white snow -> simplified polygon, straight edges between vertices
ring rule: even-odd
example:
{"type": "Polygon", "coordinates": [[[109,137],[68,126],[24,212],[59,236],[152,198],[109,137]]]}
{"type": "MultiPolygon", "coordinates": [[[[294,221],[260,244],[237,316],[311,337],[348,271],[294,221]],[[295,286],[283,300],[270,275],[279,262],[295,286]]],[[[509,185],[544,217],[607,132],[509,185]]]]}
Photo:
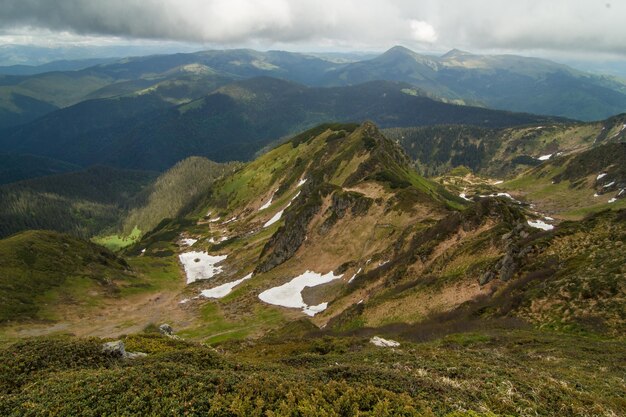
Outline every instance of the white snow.
{"type": "Polygon", "coordinates": [[[251,278],[252,278],[252,273],[251,273],[238,280],[226,283],[213,288],[201,291],[201,295],[207,298],[222,298],[229,294],[233,289],[234,287],[251,278]]]}
{"type": "Polygon", "coordinates": [[[218,222],[221,218],[222,217],[217,217],[217,218],[209,220],[209,222],[213,223],[214,222],[218,222]]]}
{"type": "Polygon", "coordinates": [[[187,246],[191,246],[197,242],[198,241],[197,239],[189,238],[185,238],[180,241],[181,246],[182,245],[187,246]]]}
{"type": "Polygon", "coordinates": [[[344,275],[334,275],[333,271],[323,275],[322,274],[307,270],[307,271],[288,282],[280,286],[269,289],[259,294],[259,299],[269,304],[292,308],[301,308],[304,313],[308,315],[313,316],[327,307],[327,303],[323,303],[315,306],[308,306],[303,300],[301,292],[307,287],[312,287],[324,284],[340,278],[344,275]]]}
{"type": "Polygon", "coordinates": [[[596,178],[596,180],[600,180],[601,179],[607,175],[607,173],[603,173],[599,174],[596,178]]]}
{"type": "Polygon", "coordinates": [[[217,239],[216,239],[213,237],[209,238],[208,241],[208,242],[213,244],[218,243],[220,243],[229,239],[229,237],[227,237],[223,236],[225,237],[221,237],[217,239]]]}
{"type": "Polygon", "coordinates": [[[537,159],[541,161],[545,161],[550,159],[552,156],[552,154],[545,154],[547,155],[543,155],[538,158],[537,159]]]}
{"type": "Polygon", "coordinates": [[[316,315],[316,314],[325,310],[328,306],[328,302],[324,302],[314,306],[309,306],[303,309],[303,312],[308,315],[312,317],[316,315]]]}
{"type": "Polygon", "coordinates": [[[146,248],[145,248],[141,250],[141,252],[142,254],[146,252],[146,248]]]}
{"type": "Polygon", "coordinates": [[[608,200],[608,203],[613,203],[617,201],[617,199],[615,198],[610,198],[612,199],[608,200]]]}
{"type": "Polygon", "coordinates": [[[546,223],[541,220],[536,220],[534,221],[528,220],[528,224],[532,227],[544,230],[550,230],[554,229],[554,226],[546,223]]]}
{"type": "Polygon", "coordinates": [[[222,223],[222,225],[225,225],[237,220],[237,216],[236,216],[222,223]]]}
{"type": "Polygon", "coordinates": [[[613,181],[608,184],[604,185],[603,189],[604,188],[607,188],[613,186],[615,183],[615,181],[613,181]]]}
{"type": "Polygon", "coordinates": [[[375,346],[382,347],[396,347],[400,346],[400,343],[396,341],[388,339],[386,339],[376,336],[375,336],[370,339],[370,343],[374,344],[375,346]]]}
{"type": "Polygon", "coordinates": [[[187,298],[186,298],[182,300],[178,303],[181,304],[185,304],[191,300],[187,298]]]}
{"type": "Polygon", "coordinates": [[[362,270],[362,268],[359,268],[357,272],[349,279],[348,283],[351,283],[362,270]]]}
{"type": "Polygon", "coordinates": [[[594,193],[594,197],[598,197],[600,196],[596,193],[594,193]]]}
{"type": "Polygon", "coordinates": [[[261,211],[265,209],[269,208],[272,203],[274,195],[273,193],[270,197],[270,199],[260,207],[259,207],[258,211],[261,211]]]}
{"type": "Polygon", "coordinates": [[[472,201],[471,199],[467,198],[465,193],[461,193],[460,192],[459,197],[467,201],[472,201]]]}
{"type": "Polygon", "coordinates": [[[497,197],[505,197],[511,200],[516,203],[521,204],[519,201],[514,198],[508,193],[500,192],[501,193],[497,193],[488,195],[480,195],[478,196],[482,198],[497,197]]]}
{"type": "Polygon", "coordinates": [[[280,220],[284,211],[284,209],[275,214],[272,218],[265,223],[263,227],[266,228],[270,226],[280,220]]]}
{"type": "Polygon", "coordinates": [[[297,183],[297,187],[301,187],[303,185],[307,182],[307,178],[300,180],[298,184],[297,183]]]}
{"type": "Polygon", "coordinates": [[[384,265],[390,262],[390,260],[386,260],[386,261],[379,262],[379,267],[381,266],[385,266],[384,265]]]}
{"type": "Polygon", "coordinates": [[[503,183],[503,180],[498,180],[494,182],[493,185],[498,185],[503,183]]]}
{"type": "Polygon", "coordinates": [[[548,216],[544,216],[544,219],[550,221],[554,221],[554,218],[548,216]]]}
{"type": "MultiPolygon", "coordinates": [[[[294,201],[301,193],[301,191],[298,191],[291,200],[292,201],[294,201]]],[[[289,206],[291,204],[290,202],[289,206]]]]}
{"type": "Polygon", "coordinates": [[[618,198],[620,196],[625,192],[626,192],[626,189],[621,189],[619,193],[617,194],[618,198]]]}
{"type": "Polygon", "coordinates": [[[198,280],[202,280],[209,279],[222,272],[222,267],[216,265],[218,264],[227,258],[227,255],[222,255],[212,256],[205,252],[200,252],[193,251],[180,254],[179,258],[185,270],[187,278],[187,285],[198,280]]]}

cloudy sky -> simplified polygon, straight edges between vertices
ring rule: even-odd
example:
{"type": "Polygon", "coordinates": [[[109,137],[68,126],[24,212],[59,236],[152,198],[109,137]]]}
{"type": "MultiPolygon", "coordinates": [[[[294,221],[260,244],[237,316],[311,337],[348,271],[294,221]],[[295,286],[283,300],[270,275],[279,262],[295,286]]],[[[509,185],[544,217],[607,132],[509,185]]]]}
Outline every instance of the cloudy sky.
{"type": "Polygon", "coordinates": [[[549,54],[580,57],[603,55],[626,60],[626,0],[620,0],[363,0],[24,0],[0,0],[0,44],[66,45],[70,44],[103,45],[159,41],[178,42],[213,48],[248,47],[260,49],[281,49],[299,51],[380,51],[399,44],[421,51],[445,51],[454,47],[475,52],[509,52],[528,55],[549,54]]]}

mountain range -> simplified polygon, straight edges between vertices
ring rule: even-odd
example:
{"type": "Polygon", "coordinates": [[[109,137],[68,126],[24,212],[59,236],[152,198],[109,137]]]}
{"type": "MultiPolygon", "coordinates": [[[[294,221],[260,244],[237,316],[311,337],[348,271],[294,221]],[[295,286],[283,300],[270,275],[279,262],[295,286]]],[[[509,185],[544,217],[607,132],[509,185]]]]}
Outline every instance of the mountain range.
{"type": "MultiPolygon", "coordinates": [[[[311,55],[278,51],[228,50],[128,58],[76,70],[62,71],[65,64],[49,67],[56,71],[29,75],[0,75],[0,127],[12,126],[33,120],[57,108],[69,106],[89,98],[106,97],[138,91],[167,80],[175,80],[182,74],[213,74],[222,76],[232,81],[262,76],[267,76],[292,81],[312,87],[356,85],[371,81],[396,81],[411,84],[435,98],[455,103],[481,106],[505,110],[557,116],[585,120],[599,120],[626,110],[626,86],[616,79],[586,73],[546,60],[507,55],[489,56],[454,50],[440,56],[421,55],[402,47],[394,47],[379,56],[355,62],[339,62],[322,54],[311,55]]],[[[16,70],[4,73],[15,74],[16,70]]]]}

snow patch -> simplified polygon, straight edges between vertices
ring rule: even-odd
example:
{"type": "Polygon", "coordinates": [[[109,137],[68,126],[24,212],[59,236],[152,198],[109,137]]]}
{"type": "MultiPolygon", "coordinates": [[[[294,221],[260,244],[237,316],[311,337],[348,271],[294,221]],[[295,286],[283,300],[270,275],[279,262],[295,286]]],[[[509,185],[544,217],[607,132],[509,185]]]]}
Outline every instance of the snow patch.
{"type": "Polygon", "coordinates": [[[224,225],[228,224],[237,220],[237,216],[236,216],[222,223],[222,225],[224,225]]]}
{"type": "Polygon", "coordinates": [[[252,278],[252,273],[251,273],[238,280],[226,283],[213,288],[201,291],[201,295],[207,298],[222,298],[229,294],[233,289],[235,287],[248,279],[252,278]]]}
{"type": "Polygon", "coordinates": [[[191,299],[186,298],[184,299],[180,301],[179,300],[179,304],[185,304],[189,302],[190,300],[191,299]]]}
{"type": "Polygon", "coordinates": [[[266,228],[270,226],[280,220],[284,211],[285,210],[280,210],[282,211],[277,212],[272,218],[265,223],[263,227],[266,228]]]}
{"type": "Polygon", "coordinates": [[[471,199],[467,198],[465,193],[461,193],[460,192],[459,197],[467,201],[472,201],[471,199]]]}
{"type": "Polygon", "coordinates": [[[260,207],[259,207],[258,211],[261,211],[265,209],[269,208],[272,203],[274,196],[274,192],[270,197],[270,199],[264,204],[260,207]]]}
{"type": "Polygon", "coordinates": [[[210,243],[214,244],[223,242],[229,239],[229,237],[227,237],[223,236],[225,237],[221,237],[217,239],[216,239],[213,237],[209,238],[207,241],[210,243]]]}
{"type": "Polygon", "coordinates": [[[297,187],[300,187],[306,183],[308,179],[307,178],[303,178],[305,179],[300,180],[298,184],[297,183],[297,187]]]}
{"type": "Polygon", "coordinates": [[[603,173],[599,174],[596,178],[596,182],[597,181],[601,179],[607,175],[607,173],[603,173]]]}
{"type": "Polygon", "coordinates": [[[209,220],[210,223],[218,222],[221,218],[222,217],[217,217],[217,218],[209,220]]]}
{"type": "Polygon", "coordinates": [[[184,268],[187,279],[187,284],[189,284],[199,280],[204,280],[209,279],[222,272],[222,267],[216,265],[218,264],[226,259],[228,255],[222,255],[212,256],[205,252],[198,252],[192,251],[180,254],[179,258],[184,268]]]}
{"type": "Polygon", "coordinates": [[[610,183],[603,186],[603,188],[607,188],[613,186],[615,183],[615,181],[614,181],[610,182],[610,183]]]}
{"type": "Polygon", "coordinates": [[[537,220],[533,221],[529,220],[527,222],[529,226],[540,229],[545,230],[550,230],[555,229],[553,225],[548,224],[541,220],[537,220]]]}
{"type": "Polygon", "coordinates": [[[382,347],[399,347],[400,343],[396,341],[388,339],[386,339],[376,336],[375,336],[370,339],[370,343],[374,344],[375,346],[382,347]]]}
{"type": "Polygon", "coordinates": [[[504,181],[502,180],[498,180],[494,182],[493,185],[498,185],[503,183],[504,181]]]}
{"type": "Polygon", "coordinates": [[[547,155],[543,155],[537,158],[538,160],[543,161],[549,160],[552,156],[552,154],[545,154],[547,155]]]}
{"type": "Polygon", "coordinates": [[[349,279],[348,283],[351,283],[362,270],[362,268],[359,268],[357,272],[349,279]]]}
{"type": "Polygon", "coordinates": [[[198,240],[198,239],[189,238],[185,238],[180,241],[181,246],[182,245],[187,246],[191,246],[195,244],[198,240]]]}
{"type": "Polygon", "coordinates": [[[304,303],[301,292],[307,287],[312,287],[324,284],[340,278],[344,275],[334,275],[333,271],[323,275],[322,274],[307,270],[307,271],[288,282],[280,286],[269,289],[259,294],[259,299],[269,304],[292,308],[301,308],[304,313],[310,316],[313,316],[327,307],[327,303],[322,303],[315,306],[309,306],[304,303]]]}
{"type": "Polygon", "coordinates": [[[595,193],[594,193],[593,197],[599,197],[599,194],[595,193]]]}
{"type": "Polygon", "coordinates": [[[617,199],[615,198],[610,198],[612,199],[608,200],[608,203],[613,203],[617,201],[617,199]]]}

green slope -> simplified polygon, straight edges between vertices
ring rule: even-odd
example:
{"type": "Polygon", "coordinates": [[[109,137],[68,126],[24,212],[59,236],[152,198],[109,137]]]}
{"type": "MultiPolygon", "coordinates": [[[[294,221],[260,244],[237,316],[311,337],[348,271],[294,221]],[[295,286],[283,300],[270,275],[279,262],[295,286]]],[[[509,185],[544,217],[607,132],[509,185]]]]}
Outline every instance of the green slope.
{"type": "Polygon", "coordinates": [[[132,275],[128,264],[105,249],[89,242],[53,232],[39,231],[28,231],[0,240],[0,322],[29,319],[34,320],[45,320],[54,316],[53,311],[67,304],[76,305],[92,303],[95,297],[93,293],[113,295],[118,290],[116,283],[132,275]]]}

